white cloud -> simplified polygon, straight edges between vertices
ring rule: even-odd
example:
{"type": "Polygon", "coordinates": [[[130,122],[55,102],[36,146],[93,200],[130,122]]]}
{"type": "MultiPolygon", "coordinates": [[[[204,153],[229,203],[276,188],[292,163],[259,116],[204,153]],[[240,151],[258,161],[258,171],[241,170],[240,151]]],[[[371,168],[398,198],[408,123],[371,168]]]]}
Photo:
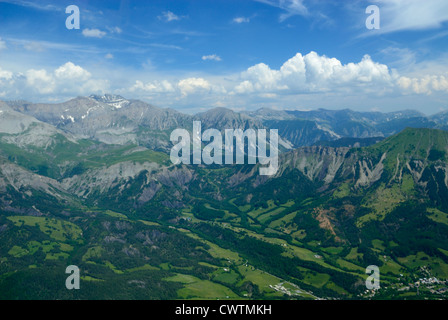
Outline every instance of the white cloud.
{"type": "Polygon", "coordinates": [[[146,84],[139,80],[137,80],[130,90],[131,92],[140,91],[138,90],[144,91],[150,93],[166,93],[173,92],[175,91],[174,87],[170,82],[166,80],[160,81],[155,81],[146,83],[146,84]]]}
{"type": "Polygon", "coordinates": [[[68,62],[57,68],[53,73],[56,84],[55,92],[59,93],[75,95],[88,95],[92,93],[105,92],[109,90],[110,85],[108,80],[92,78],[92,74],[83,68],[71,62],[68,62]]]}
{"type": "Polygon", "coordinates": [[[254,92],[254,87],[251,81],[246,80],[242,82],[234,88],[234,91],[239,94],[251,93],[254,92]]]}
{"type": "Polygon", "coordinates": [[[243,86],[251,90],[260,91],[269,91],[281,89],[280,87],[281,73],[277,70],[272,70],[267,64],[261,63],[256,65],[249,68],[243,74],[243,78],[249,79],[243,86]]]}
{"type": "Polygon", "coordinates": [[[55,86],[55,81],[53,76],[43,69],[39,70],[31,69],[26,72],[26,79],[27,85],[37,91],[41,94],[50,94],[54,92],[55,86]]]}
{"type": "Polygon", "coordinates": [[[178,86],[181,92],[182,96],[186,96],[190,94],[207,91],[210,91],[211,87],[210,83],[206,80],[202,78],[189,78],[178,81],[178,86]]]}
{"type": "Polygon", "coordinates": [[[256,0],[256,1],[272,6],[277,7],[285,11],[285,12],[281,14],[279,18],[280,22],[282,22],[287,19],[295,15],[306,16],[309,14],[307,7],[303,4],[304,0],[256,0]]]}
{"type": "Polygon", "coordinates": [[[5,70],[0,67],[0,91],[1,89],[0,96],[3,97],[7,97],[10,93],[14,91],[23,93],[23,90],[20,90],[20,86],[17,85],[16,80],[17,76],[15,76],[13,72],[6,70],[5,70]]]}
{"type": "Polygon", "coordinates": [[[250,22],[250,18],[246,17],[235,17],[233,20],[233,22],[239,24],[244,23],[248,23],[250,22]]]}
{"type": "Polygon", "coordinates": [[[3,70],[0,66],[0,79],[10,80],[12,78],[13,74],[12,72],[5,70],[3,70]]]}
{"type": "Polygon", "coordinates": [[[448,73],[447,76],[441,75],[435,76],[437,75],[426,75],[420,78],[400,77],[397,82],[401,89],[408,93],[425,94],[429,95],[436,91],[442,91],[448,93],[448,73]]]}
{"type": "Polygon", "coordinates": [[[0,84],[1,90],[3,90],[0,94],[0,96],[4,96],[8,93],[8,89],[13,83],[14,85],[13,74],[11,71],[3,70],[0,66],[0,84]]]}
{"type": "Polygon", "coordinates": [[[56,77],[60,79],[85,81],[89,79],[92,75],[87,71],[82,68],[82,67],[75,65],[71,62],[67,62],[67,63],[63,65],[56,69],[54,73],[56,77]]]}
{"type": "Polygon", "coordinates": [[[321,56],[314,52],[311,52],[304,56],[299,53],[284,63],[279,70],[272,69],[267,65],[263,63],[258,64],[247,69],[240,77],[244,80],[233,89],[237,93],[250,93],[254,92],[269,93],[282,92],[286,94],[293,94],[323,92],[346,90],[359,90],[366,87],[368,92],[374,89],[393,87],[393,81],[396,76],[386,65],[380,64],[372,61],[370,57],[366,55],[360,62],[343,65],[338,59],[321,56]]]}
{"type": "Polygon", "coordinates": [[[105,56],[106,59],[113,59],[114,58],[113,54],[109,53],[108,52],[105,56]]]}
{"type": "Polygon", "coordinates": [[[165,11],[167,12],[163,12],[161,16],[158,16],[159,20],[164,20],[168,22],[180,20],[182,18],[170,11],[165,11]]]}
{"type": "Polygon", "coordinates": [[[206,55],[202,56],[202,60],[206,61],[209,60],[220,61],[222,60],[218,55],[214,54],[212,55],[206,55]]]}
{"type": "Polygon", "coordinates": [[[98,29],[89,29],[87,28],[82,31],[82,34],[86,37],[100,38],[104,37],[107,33],[98,29]]]}
{"type": "Polygon", "coordinates": [[[448,1],[444,0],[428,0],[424,1],[418,0],[376,0],[372,2],[377,4],[380,9],[381,17],[381,28],[378,32],[383,33],[387,33],[406,30],[421,30],[441,27],[443,23],[448,21],[448,1]]]}
{"type": "Polygon", "coordinates": [[[67,62],[52,71],[44,69],[31,69],[27,70],[23,73],[14,73],[0,68],[0,83],[3,93],[11,99],[27,99],[46,96],[52,99],[58,97],[71,97],[81,95],[87,95],[92,93],[105,92],[109,91],[110,85],[108,80],[93,78],[91,73],[81,67],[76,65],[71,62],[67,62]]]}

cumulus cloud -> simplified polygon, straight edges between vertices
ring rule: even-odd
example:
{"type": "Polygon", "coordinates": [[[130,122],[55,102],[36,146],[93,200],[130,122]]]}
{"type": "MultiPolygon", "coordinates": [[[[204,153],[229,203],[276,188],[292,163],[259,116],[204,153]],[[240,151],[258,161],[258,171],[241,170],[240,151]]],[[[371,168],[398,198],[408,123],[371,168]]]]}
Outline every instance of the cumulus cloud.
{"type": "Polygon", "coordinates": [[[92,93],[108,91],[110,86],[108,80],[93,78],[90,72],[71,62],[67,62],[52,71],[44,69],[31,69],[27,70],[23,73],[15,73],[4,70],[0,67],[0,84],[3,90],[2,95],[10,96],[10,98],[20,98],[20,99],[38,96],[52,95],[52,97],[59,96],[69,96],[84,95],[92,93]]]}
{"type": "Polygon", "coordinates": [[[208,60],[221,61],[222,59],[218,55],[214,54],[212,55],[206,55],[202,56],[202,60],[206,61],[208,60]]]}
{"type": "Polygon", "coordinates": [[[53,76],[44,69],[37,70],[31,69],[26,72],[26,79],[27,85],[42,94],[49,94],[54,92],[55,86],[55,80],[53,76]]]}
{"type": "MultiPolygon", "coordinates": [[[[250,93],[254,92],[254,87],[251,81],[246,80],[242,82],[234,88],[234,91],[237,93],[241,94],[250,93]]],[[[233,94],[234,92],[230,92],[233,94]]]]}
{"type": "Polygon", "coordinates": [[[91,74],[86,70],[81,67],[76,65],[71,62],[67,62],[67,63],[63,65],[56,69],[54,73],[56,77],[56,78],[68,80],[77,80],[84,81],[88,80],[91,76],[91,74]]]}
{"type": "Polygon", "coordinates": [[[3,70],[0,66],[0,80],[2,79],[6,80],[10,80],[12,78],[13,74],[12,72],[5,70],[3,70]]]}
{"type": "Polygon", "coordinates": [[[104,37],[107,33],[98,29],[89,29],[87,28],[82,31],[82,34],[86,37],[100,38],[104,37]]]}
{"type": "Polygon", "coordinates": [[[304,57],[300,52],[284,63],[279,70],[272,69],[267,65],[263,63],[258,64],[249,68],[241,75],[242,80],[234,89],[234,93],[250,93],[255,92],[270,93],[282,92],[291,94],[298,93],[309,93],[345,90],[349,88],[354,90],[358,90],[363,87],[373,88],[393,86],[393,83],[396,76],[386,65],[374,62],[367,54],[359,63],[350,63],[343,65],[337,58],[329,58],[325,56],[320,56],[315,52],[311,52],[304,57]]]}
{"type": "Polygon", "coordinates": [[[186,96],[190,94],[207,91],[210,91],[211,87],[211,84],[206,80],[202,78],[189,78],[178,81],[178,86],[182,95],[182,96],[186,96]]]}
{"type": "Polygon", "coordinates": [[[406,93],[425,94],[429,95],[436,91],[443,91],[448,93],[448,76],[440,75],[426,75],[420,78],[399,77],[398,84],[406,93]]]}

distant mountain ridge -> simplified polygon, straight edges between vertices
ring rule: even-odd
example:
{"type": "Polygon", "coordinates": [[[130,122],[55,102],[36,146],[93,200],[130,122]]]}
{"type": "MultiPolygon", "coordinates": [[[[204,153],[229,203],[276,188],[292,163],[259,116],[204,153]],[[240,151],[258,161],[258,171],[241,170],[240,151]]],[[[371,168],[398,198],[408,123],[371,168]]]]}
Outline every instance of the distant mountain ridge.
{"type": "Polygon", "coordinates": [[[448,112],[427,117],[418,111],[410,110],[386,113],[376,112],[359,112],[348,109],[338,110],[319,109],[310,111],[275,110],[264,108],[253,111],[236,112],[226,108],[216,108],[193,115],[188,115],[169,108],[160,108],[139,100],[126,99],[118,95],[106,94],[80,97],[59,104],[35,104],[24,101],[5,102],[12,110],[34,117],[38,120],[49,124],[80,139],[91,139],[110,144],[136,143],[151,149],[169,151],[169,133],[176,128],[192,129],[193,120],[202,122],[203,128],[230,129],[256,129],[260,128],[277,129],[282,140],[282,144],[286,149],[313,145],[322,141],[330,142],[346,138],[357,138],[361,139],[391,136],[407,127],[448,129],[448,112]]]}

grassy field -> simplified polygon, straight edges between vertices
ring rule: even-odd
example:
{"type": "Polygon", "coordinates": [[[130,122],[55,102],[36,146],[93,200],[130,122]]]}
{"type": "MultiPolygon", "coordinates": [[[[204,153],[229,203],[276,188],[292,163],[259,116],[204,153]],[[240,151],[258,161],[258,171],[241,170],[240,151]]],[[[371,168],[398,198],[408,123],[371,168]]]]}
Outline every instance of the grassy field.
{"type": "Polygon", "coordinates": [[[215,244],[207,240],[201,238],[197,235],[192,233],[188,230],[182,229],[178,230],[193,238],[194,239],[199,240],[209,246],[209,247],[208,251],[212,257],[225,260],[234,263],[239,264],[243,262],[243,260],[237,253],[227,249],[222,248],[215,244]]]}
{"type": "Polygon", "coordinates": [[[99,246],[94,246],[96,247],[91,247],[87,249],[87,252],[83,255],[82,259],[83,261],[87,261],[93,258],[97,258],[101,257],[101,256],[104,251],[104,249],[103,248],[99,246]]]}
{"type": "Polygon", "coordinates": [[[345,260],[341,258],[340,258],[336,261],[339,266],[346,269],[354,271],[359,271],[364,272],[365,270],[365,268],[363,268],[350,262],[345,260]]]}
{"type": "Polygon", "coordinates": [[[238,282],[239,276],[235,271],[227,268],[220,268],[212,274],[212,279],[213,281],[222,282],[228,284],[234,284],[238,282]]]}
{"type": "Polygon", "coordinates": [[[348,183],[345,183],[341,185],[333,192],[333,197],[336,198],[342,198],[346,197],[350,195],[350,187],[348,183]]]}
{"type": "Polygon", "coordinates": [[[63,221],[52,218],[41,217],[27,216],[12,216],[7,218],[17,226],[21,226],[24,225],[33,227],[37,226],[41,231],[57,241],[67,241],[68,239],[73,240],[80,240],[82,236],[82,232],[80,228],[76,225],[70,222],[63,221]]]}
{"type": "Polygon", "coordinates": [[[8,254],[16,258],[19,258],[29,254],[29,251],[19,246],[14,245],[9,251],[8,254]]]}
{"type": "Polygon", "coordinates": [[[305,277],[302,281],[317,288],[321,288],[330,281],[330,276],[326,274],[319,273],[302,268],[299,267],[300,271],[301,270],[305,277]]]}
{"type": "MultiPolygon", "coordinates": [[[[207,250],[213,257],[224,260],[224,264],[230,262],[232,268],[236,267],[237,273],[230,268],[226,268],[226,272],[223,267],[211,266],[218,270],[215,270],[212,274],[212,280],[221,282],[225,284],[233,285],[237,284],[241,285],[245,281],[249,281],[258,286],[260,290],[268,296],[273,298],[283,297],[284,294],[275,290],[270,287],[279,284],[283,280],[276,277],[247,264],[237,253],[227,249],[224,249],[208,241],[201,238],[187,230],[183,229],[179,229],[179,231],[183,232],[193,238],[200,240],[211,247],[207,250]]],[[[248,235],[262,237],[264,240],[280,245],[287,243],[284,240],[272,238],[266,238],[263,236],[242,228],[231,227],[236,231],[241,232],[246,232],[248,235]]],[[[184,297],[188,296],[190,286],[179,293],[184,297]]],[[[306,298],[312,298],[312,296],[305,292],[301,292],[299,295],[306,298]]],[[[306,254],[312,255],[307,250],[306,254]]],[[[197,284],[192,287],[197,288],[197,284]]]]}
{"type": "Polygon", "coordinates": [[[124,272],[116,268],[110,261],[106,261],[105,264],[108,267],[115,273],[118,274],[123,274],[124,272]]]}
{"type": "Polygon", "coordinates": [[[283,295],[277,292],[269,286],[274,286],[280,282],[280,279],[272,275],[266,273],[251,266],[242,265],[238,267],[239,272],[243,275],[244,279],[253,283],[258,286],[260,291],[268,296],[275,297],[280,297],[283,295]]]}
{"type": "Polygon", "coordinates": [[[385,264],[379,270],[383,273],[392,273],[396,275],[399,275],[400,273],[404,273],[406,272],[402,270],[403,268],[401,265],[394,261],[390,259],[387,259],[387,261],[383,263],[385,264]]]}
{"type": "Polygon", "coordinates": [[[178,282],[184,284],[183,288],[178,290],[178,295],[180,299],[202,299],[206,300],[227,299],[240,299],[240,297],[228,288],[220,284],[207,280],[202,280],[193,276],[189,275],[181,274],[175,274],[177,275],[167,278],[163,279],[166,281],[171,281],[178,282]]]}
{"type": "Polygon", "coordinates": [[[127,216],[123,214],[115,212],[110,210],[107,210],[103,213],[105,214],[115,218],[117,218],[125,220],[129,220],[127,216]]]}
{"type": "Polygon", "coordinates": [[[283,227],[287,224],[292,222],[297,213],[298,212],[295,212],[288,214],[276,220],[272,221],[269,225],[269,227],[274,229],[283,227]]]}
{"type": "Polygon", "coordinates": [[[86,167],[94,167],[106,165],[109,166],[119,163],[127,161],[131,161],[143,163],[146,162],[152,162],[166,165],[170,164],[169,157],[168,155],[164,153],[151,150],[134,151],[136,146],[134,145],[127,145],[123,146],[114,146],[109,150],[105,153],[104,151],[89,154],[85,159],[86,167]]]}
{"type": "Polygon", "coordinates": [[[345,258],[352,261],[356,261],[355,262],[362,258],[363,254],[362,253],[358,253],[358,248],[352,248],[350,252],[345,258]]]}
{"type": "Polygon", "coordinates": [[[135,272],[139,271],[156,270],[161,270],[158,267],[152,266],[148,264],[145,264],[145,265],[138,267],[133,268],[125,270],[127,272],[135,272]]]}
{"type": "Polygon", "coordinates": [[[376,250],[378,252],[383,252],[385,249],[384,243],[383,241],[378,239],[374,239],[373,241],[372,239],[372,243],[374,250],[376,250]]]}
{"type": "Polygon", "coordinates": [[[405,200],[403,193],[398,185],[394,185],[392,188],[388,188],[383,185],[377,189],[375,193],[371,195],[364,205],[366,207],[373,210],[372,212],[361,217],[357,220],[356,224],[359,228],[363,227],[365,223],[373,220],[377,220],[382,221],[388,213],[389,213],[405,200]],[[382,201],[378,201],[379,198],[382,201]]]}
{"type": "Polygon", "coordinates": [[[429,213],[428,218],[438,223],[442,223],[443,224],[448,225],[448,214],[439,210],[435,208],[428,208],[427,211],[429,213]]]}
{"type": "Polygon", "coordinates": [[[267,208],[260,207],[260,208],[253,210],[248,212],[248,215],[253,218],[257,218],[258,216],[263,214],[276,208],[276,206],[272,200],[268,200],[270,201],[267,201],[267,208]]]}
{"type": "Polygon", "coordinates": [[[325,247],[327,248],[322,248],[322,252],[323,251],[331,255],[336,255],[340,254],[343,250],[345,248],[341,247],[325,247]]]}
{"type": "Polygon", "coordinates": [[[257,220],[261,223],[263,224],[267,222],[270,218],[278,214],[279,214],[285,210],[285,208],[283,207],[279,207],[273,210],[263,214],[259,216],[258,216],[257,220]]]}

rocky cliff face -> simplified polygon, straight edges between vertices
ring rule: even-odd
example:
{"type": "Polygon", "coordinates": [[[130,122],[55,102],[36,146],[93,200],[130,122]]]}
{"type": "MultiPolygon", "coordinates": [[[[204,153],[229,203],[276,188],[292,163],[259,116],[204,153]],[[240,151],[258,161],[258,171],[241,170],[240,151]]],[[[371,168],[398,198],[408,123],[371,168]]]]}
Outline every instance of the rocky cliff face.
{"type": "MultiPolygon", "coordinates": [[[[311,180],[323,181],[328,184],[332,182],[339,170],[346,171],[347,169],[347,164],[353,161],[352,157],[347,157],[348,148],[342,148],[320,147],[307,147],[299,148],[287,154],[281,156],[282,162],[281,168],[284,170],[298,169],[302,173],[311,180]]],[[[339,174],[346,175],[345,171],[339,174]]]]}
{"type": "Polygon", "coordinates": [[[261,186],[266,186],[266,191],[270,187],[278,192],[286,192],[288,188],[281,191],[284,178],[294,179],[292,184],[301,185],[313,183],[318,194],[323,192],[331,194],[342,184],[347,186],[346,191],[361,195],[366,190],[374,193],[379,188],[401,188],[403,197],[407,197],[412,194],[422,198],[428,197],[440,204],[448,197],[448,167],[447,163],[448,145],[448,133],[440,130],[420,129],[407,129],[402,133],[385,140],[371,147],[363,148],[302,147],[280,155],[279,162],[280,166],[276,175],[271,177],[260,177],[256,167],[250,170],[240,170],[236,172],[228,179],[228,188],[237,188],[242,185],[248,194],[261,186]],[[291,175],[296,170],[300,175],[291,175]],[[250,185],[252,189],[246,190],[250,185]]]}
{"type": "Polygon", "coordinates": [[[60,183],[52,179],[40,176],[41,175],[34,174],[16,165],[9,163],[0,163],[0,187],[3,192],[5,192],[7,186],[11,187],[15,190],[19,192],[23,191],[25,189],[32,190],[32,189],[44,192],[56,197],[58,197],[60,192],[66,192],[60,183]]]}
{"type": "Polygon", "coordinates": [[[113,144],[140,143],[145,146],[155,149],[167,145],[168,135],[161,136],[159,132],[179,127],[191,126],[191,117],[170,109],[161,109],[137,100],[127,100],[119,96],[106,95],[102,96],[81,97],[59,104],[34,104],[23,102],[10,103],[11,108],[23,114],[29,115],[41,121],[49,124],[73,135],[79,139],[94,139],[105,143],[113,144]],[[151,139],[147,139],[145,131],[152,135],[151,139]]]}
{"type": "Polygon", "coordinates": [[[129,162],[129,161],[99,168],[90,169],[83,173],[63,180],[61,182],[65,189],[78,196],[86,198],[90,196],[94,192],[102,194],[107,194],[112,189],[117,187],[120,192],[125,188],[127,183],[138,176],[141,172],[146,172],[146,178],[143,182],[143,185],[148,184],[155,179],[153,172],[158,170],[161,166],[156,163],[147,162],[143,163],[129,162]]]}

